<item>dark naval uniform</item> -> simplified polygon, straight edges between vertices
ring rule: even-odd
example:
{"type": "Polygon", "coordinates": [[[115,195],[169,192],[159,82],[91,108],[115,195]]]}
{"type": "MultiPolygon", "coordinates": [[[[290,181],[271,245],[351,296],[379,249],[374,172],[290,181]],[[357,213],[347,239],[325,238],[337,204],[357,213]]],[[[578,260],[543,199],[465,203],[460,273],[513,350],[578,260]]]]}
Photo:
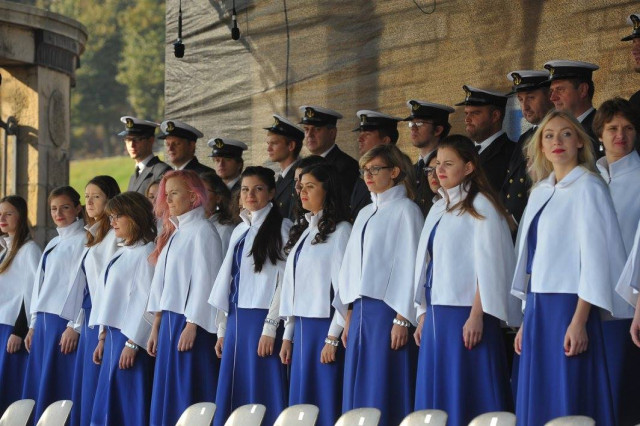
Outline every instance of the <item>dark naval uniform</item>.
{"type": "Polygon", "coordinates": [[[279,135],[285,138],[289,145],[292,140],[295,144],[295,149],[293,153],[296,158],[295,162],[291,164],[286,174],[282,177],[282,171],[277,176],[274,203],[279,209],[282,216],[294,221],[294,208],[297,195],[295,191],[295,182],[294,178],[298,160],[297,158],[302,146],[304,138],[304,131],[288,119],[274,113],[273,118],[274,120],[272,126],[263,129],[273,134],[279,135]]]}
{"type": "Polygon", "coordinates": [[[506,176],[501,190],[502,200],[509,214],[513,216],[517,223],[519,223],[527,203],[529,191],[532,183],[527,171],[527,162],[523,150],[525,143],[535,132],[535,128],[530,128],[521,135],[514,149],[506,171],[506,176]]]}
{"type": "Polygon", "coordinates": [[[197,157],[194,156],[185,166],[182,170],[190,170],[194,171],[199,174],[201,174],[207,172],[215,172],[213,169],[203,164],[198,161],[197,157]]]}
{"type": "Polygon", "coordinates": [[[157,156],[153,156],[146,164],[142,172],[138,172],[139,170],[137,166],[135,171],[130,178],[127,189],[127,191],[134,191],[143,194],[145,193],[150,183],[156,181],[162,177],[167,171],[171,170],[171,167],[167,164],[161,161],[157,156]]]}
{"type": "MultiPolygon", "coordinates": [[[[208,147],[212,148],[212,153],[208,156],[212,158],[218,157],[227,158],[233,158],[241,162],[243,161],[242,156],[243,151],[247,150],[248,146],[243,142],[233,139],[216,137],[211,139],[207,142],[208,147]]],[[[239,194],[241,186],[241,179],[238,179],[233,186],[234,187],[229,188],[232,194],[232,202],[236,199],[236,195],[239,194]]],[[[214,170],[210,169],[211,171],[216,172],[214,170]]]]}

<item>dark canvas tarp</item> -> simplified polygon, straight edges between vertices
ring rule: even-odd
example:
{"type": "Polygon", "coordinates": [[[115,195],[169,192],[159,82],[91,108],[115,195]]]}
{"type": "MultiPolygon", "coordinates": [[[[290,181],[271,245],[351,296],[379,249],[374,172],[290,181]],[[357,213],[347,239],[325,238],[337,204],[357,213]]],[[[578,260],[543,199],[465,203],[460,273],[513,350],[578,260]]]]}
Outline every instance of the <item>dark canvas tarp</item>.
{"type": "MultiPolygon", "coordinates": [[[[341,111],[346,118],[339,122],[338,143],[352,155],[356,154],[355,134],[351,133],[357,122],[355,114],[358,109],[372,109],[400,116],[407,116],[407,99],[419,99],[452,105],[463,99],[462,84],[508,92],[511,88],[505,74],[512,70],[539,68],[549,59],[575,59],[598,63],[602,68],[594,74],[596,88],[595,105],[615,95],[629,96],[640,87],[640,76],[633,73],[629,51],[630,43],[620,42],[620,38],[631,31],[625,22],[628,15],[637,11],[634,4],[597,0],[518,1],[490,0],[365,0],[361,1],[333,0],[237,0],[238,24],[242,34],[239,41],[230,40],[231,0],[183,0],[183,39],[187,51],[183,59],[175,59],[172,45],[177,35],[178,0],[167,0],[166,117],[184,120],[201,129],[206,137],[197,150],[201,160],[208,152],[204,141],[215,136],[231,137],[243,140],[252,147],[246,157],[250,165],[266,162],[265,131],[261,129],[270,124],[272,112],[298,120],[298,105],[314,103],[341,111]],[[425,14],[417,6],[428,12],[436,5],[433,13],[425,14]]],[[[401,127],[399,145],[415,158],[416,152],[409,144],[407,127],[401,127]]],[[[453,132],[464,132],[462,108],[458,108],[452,118],[453,132]]],[[[519,132],[519,115],[510,114],[511,134],[519,132]]]]}

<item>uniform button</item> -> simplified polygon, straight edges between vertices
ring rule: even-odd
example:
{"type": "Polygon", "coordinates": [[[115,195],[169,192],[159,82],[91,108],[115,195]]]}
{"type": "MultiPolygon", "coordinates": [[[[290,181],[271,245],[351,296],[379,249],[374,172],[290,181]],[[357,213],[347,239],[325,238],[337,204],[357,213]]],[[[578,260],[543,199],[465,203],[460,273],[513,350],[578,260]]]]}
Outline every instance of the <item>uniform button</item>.
{"type": "Polygon", "coordinates": [[[508,170],[507,168],[507,174],[511,173],[510,172],[509,168],[508,170]]]}
{"type": "Polygon", "coordinates": [[[510,184],[513,183],[513,179],[509,179],[509,182],[510,184]]]}
{"type": "Polygon", "coordinates": [[[522,196],[522,194],[520,193],[518,193],[518,198],[521,198],[522,196]]]}
{"type": "Polygon", "coordinates": [[[281,208],[283,205],[283,203],[281,202],[279,204],[281,208]]]}
{"type": "Polygon", "coordinates": [[[520,182],[523,183],[524,183],[524,178],[520,178],[520,182]]]}
{"type": "Polygon", "coordinates": [[[510,194],[507,194],[507,199],[511,198],[510,197],[510,194]]]}

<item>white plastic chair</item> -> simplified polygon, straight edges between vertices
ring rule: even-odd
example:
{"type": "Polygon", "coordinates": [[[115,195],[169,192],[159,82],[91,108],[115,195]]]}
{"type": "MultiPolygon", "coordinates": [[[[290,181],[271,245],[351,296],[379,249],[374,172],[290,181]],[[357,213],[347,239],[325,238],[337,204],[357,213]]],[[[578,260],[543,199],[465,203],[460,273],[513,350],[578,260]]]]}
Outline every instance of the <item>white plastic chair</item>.
{"type": "Polygon", "coordinates": [[[336,423],[335,426],[378,426],[381,414],[380,410],[373,408],[357,408],[349,411],[343,414],[336,423]]]}
{"type": "Polygon", "coordinates": [[[469,426],[516,426],[516,417],[513,413],[507,412],[489,412],[476,417],[470,422],[469,426]]]}
{"type": "Polygon", "coordinates": [[[266,410],[266,406],[259,404],[249,404],[236,408],[225,423],[225,426],[261,426],[266,410]]]}
{"type": "Polygon", "coordinates": [[[317,406],[309,404],[300,404],[291,406],[282,411],[276,420],[273,426],[315,426],[318,417],[319,409],[317,406]]]}
{"type": "Polygon", "coordinates": [[[48,406],[38,421],[37,426],[65,426],[71,410],[73,402],[69,400],[63,400],[52,403],[48,406]]]}
{"type": "Polygon", "coordinates": [[[190,406],[183,412],[175,426],[210,426],[212,422],[216,409],[216,405],[211,402],[200,402],[190,406]]]}
{"type": "Polygon", "coordinates": [[[547,422],[545,426],[595,426],[596,423],[595,420],[587,416],[563,416],[565,417],[560,417],[547,422]]]}
{"type": "Polygon", "coordinates": [[[0,420],[0,426],[26,426],[32,413],[35,401],[31,399],[23,399],[12,403],[5,411],[0,420]]]}
{"type": "Polygon", "coordinates": [[[416,411],[408,415],[402,422],[399,426],[418,426],[425,425],[442,426],[446,426],[448,415],[445,411],[433,409],[423,410],[416,411]]]}

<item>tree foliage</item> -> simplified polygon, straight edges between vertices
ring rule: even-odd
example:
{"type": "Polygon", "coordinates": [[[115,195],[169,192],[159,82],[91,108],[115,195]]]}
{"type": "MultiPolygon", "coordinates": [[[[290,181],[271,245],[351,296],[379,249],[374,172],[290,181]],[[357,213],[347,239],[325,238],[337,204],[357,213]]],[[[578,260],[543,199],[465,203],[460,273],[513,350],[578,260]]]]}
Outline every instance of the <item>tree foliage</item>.
{"type": "Polygon", "coordinates": [[[164,56],[165,34],[165,1],[161,0],[23,0],[19,2],[28,4],[73,18],[85,25],[89,35],[85,51],[80,59],[81,66],[76,72],[76,86],[71,93],[71,153],[73,158],[104,156],[123,153],[123,145],[115,135],[123,128],[118,118],[123,115],[133,115],[152,120],[161,120],[164,110],[164,56]]]}

